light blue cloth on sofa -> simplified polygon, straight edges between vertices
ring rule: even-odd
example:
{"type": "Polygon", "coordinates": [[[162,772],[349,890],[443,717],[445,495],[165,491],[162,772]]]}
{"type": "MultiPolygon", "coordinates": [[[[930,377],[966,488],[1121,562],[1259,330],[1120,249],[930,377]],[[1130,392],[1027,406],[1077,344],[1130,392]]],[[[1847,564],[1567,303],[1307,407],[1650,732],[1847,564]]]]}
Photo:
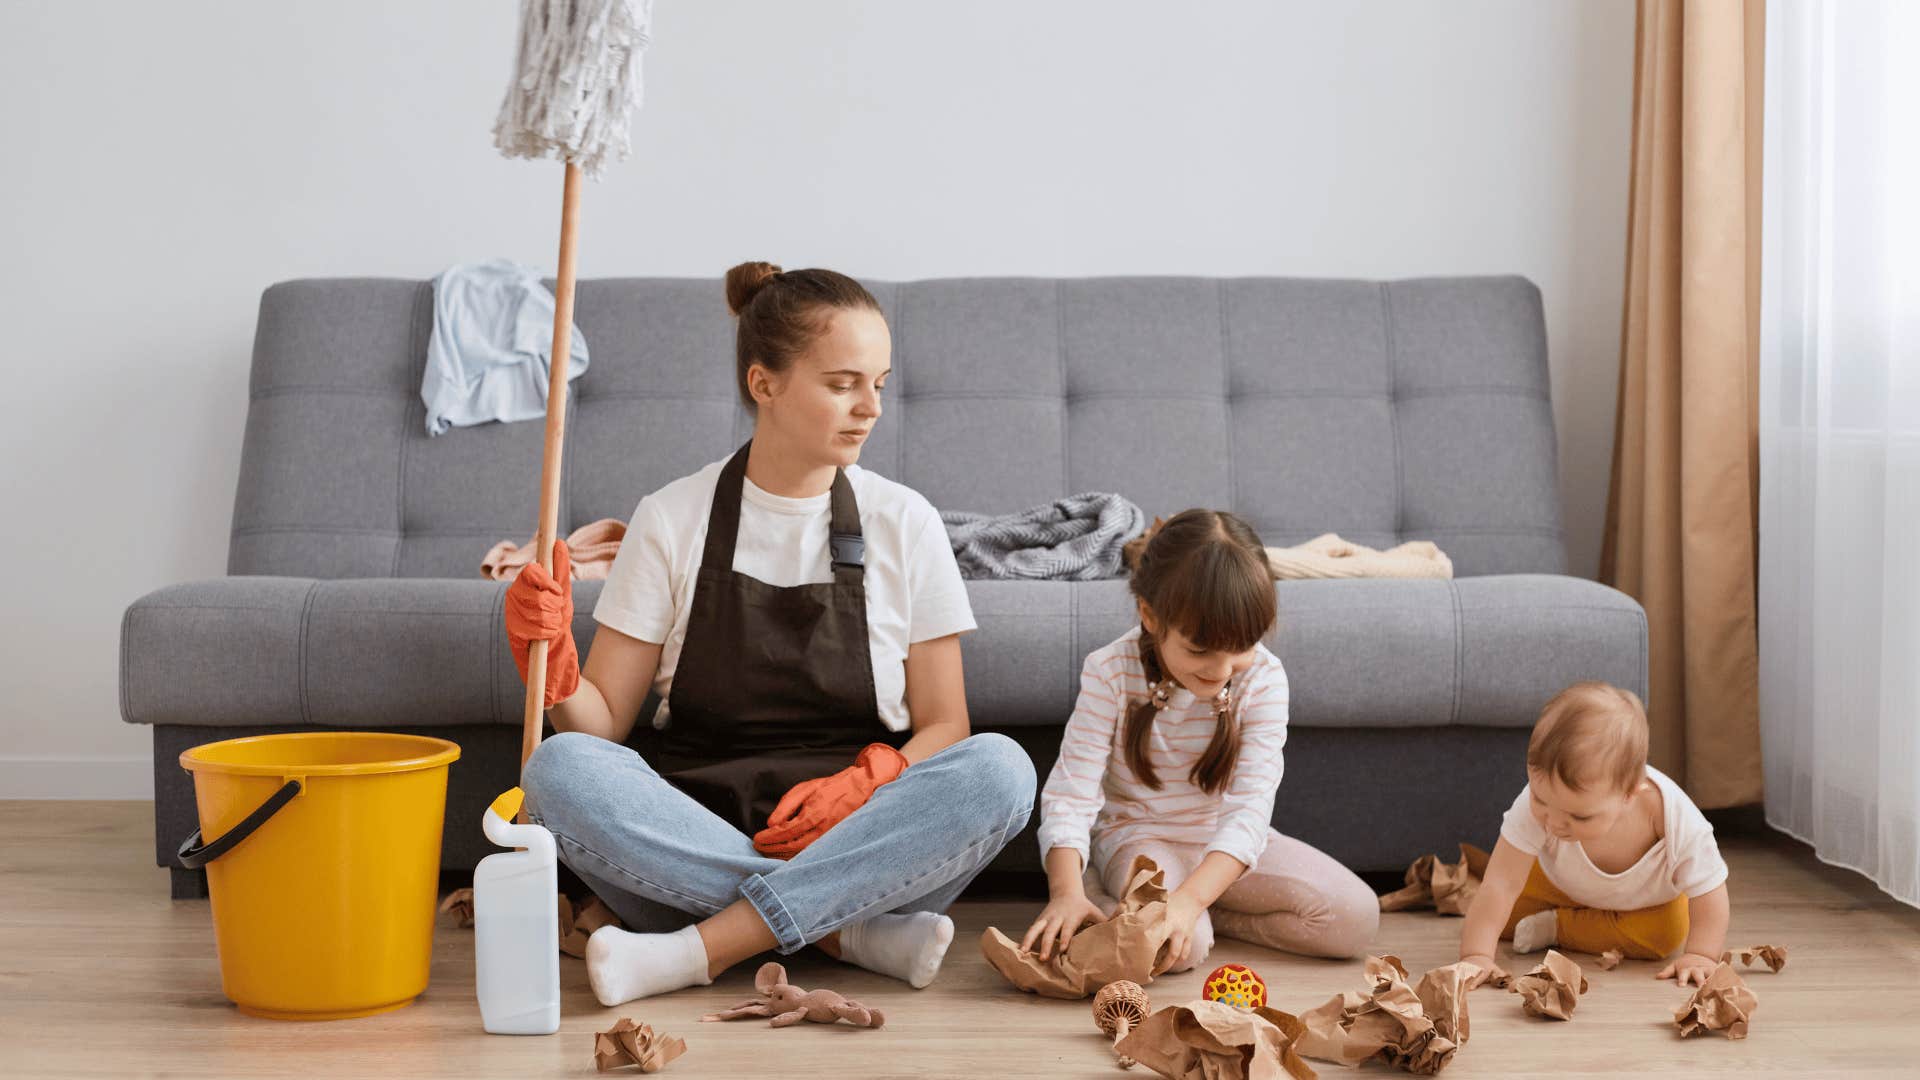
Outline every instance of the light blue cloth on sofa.
{"type": "MultiPolygon", "coordinates": [[[[545,416],[556,302],[536,271],[503,258],[453,266],[434,279],[434,322],[421,389],[428,435],[440,435],[450,428],[494,421],[516,421],[545,416]]],[[[589,360],[587,342],[576,325],[572,332],[567,375],[569,382],[587,370],[589,360]]]]}

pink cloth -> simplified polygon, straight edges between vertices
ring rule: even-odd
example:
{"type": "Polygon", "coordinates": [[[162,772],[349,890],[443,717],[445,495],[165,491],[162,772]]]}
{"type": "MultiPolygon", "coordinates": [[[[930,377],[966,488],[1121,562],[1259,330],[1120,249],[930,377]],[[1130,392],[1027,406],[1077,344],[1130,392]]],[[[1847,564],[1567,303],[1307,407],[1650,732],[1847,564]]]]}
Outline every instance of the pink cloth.
{"type": "MultiPolygon", "coordinates": [[[[618,519],[603,519],[581,527],[565,538],[571,557],[571,579],[576,580],[605,580],[628,527],[618,519]]],[[[488,551],[481,564],[481,576],[496,580],[510,580],[517,577],[522,568],[534,561],[536,550],[532,539],[523,546],[504,540],[497,543],[488,551]]]]}

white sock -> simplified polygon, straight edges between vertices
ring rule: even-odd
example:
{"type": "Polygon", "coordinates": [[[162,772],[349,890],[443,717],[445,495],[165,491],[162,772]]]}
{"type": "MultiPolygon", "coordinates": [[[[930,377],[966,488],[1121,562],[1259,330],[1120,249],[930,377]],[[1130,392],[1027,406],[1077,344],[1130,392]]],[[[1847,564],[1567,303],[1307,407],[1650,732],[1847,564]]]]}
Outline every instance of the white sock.
{"type": "Polygon", "coordinates": [[[609,924],[593,932],[587,943],[586,960],[590,984],[599,1002],[610,1008],[634,999],[666,993],[693,985],[708,985],[712,981],[708,973],[708,957],[697,927],[693,924],[673,933],[634,933],[609,924]]]}
{"type": "Polygon", "coordinates": [[[954,935],[954,925],[948,916],[930,912],[915,912],[904,914],[880,914],[863,921],[842,926],[839,931],[840,953],[843,961],[905,981],[918,990],[927,987],[937,974],[954,935]]]}
{"type": "Polygon", "coordinates": [[[1515,925],[1512,942],[1514,952],[1522,954],[1536,952],[1557,944],[1557,916],[1552,908],[1522,918],[1515,925]]]}

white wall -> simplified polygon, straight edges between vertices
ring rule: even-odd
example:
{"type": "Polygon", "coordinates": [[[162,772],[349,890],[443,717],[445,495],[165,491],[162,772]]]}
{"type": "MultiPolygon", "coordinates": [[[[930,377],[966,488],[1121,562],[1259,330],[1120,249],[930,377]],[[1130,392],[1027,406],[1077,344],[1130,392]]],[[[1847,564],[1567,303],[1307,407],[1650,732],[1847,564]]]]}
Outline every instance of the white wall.
{"type": "MultiPolygon", "coordinates": [[[[1570,554],[1577,573],[1594,572],[1608,475],[1618,340],[1630,126],[1633,5],[1622,0],[1395,3],[895,2],[659,0],[634,158],[585,195],[582,275],[715,275],[745,257],[893,278],[980,274],[1404,275],[1518,272],[1545,292],[1570,554]]],[[[118,620],[127,603],[157,586],[223,572],[258,293],[274,280],[310,275],[430,275],[453,261],[498,255],[553,266],[560,173],[552,163],[506,162],[491,149],[490,128],[510,67],[517,12],[507,0],[290,4],[73,2],[0,4],[0,325],[7,327],[7,400],[0,496],[14,553],[0,633],[0,796],[140,797],[150,793],[148,733],[118,719],[118,620]]]]}

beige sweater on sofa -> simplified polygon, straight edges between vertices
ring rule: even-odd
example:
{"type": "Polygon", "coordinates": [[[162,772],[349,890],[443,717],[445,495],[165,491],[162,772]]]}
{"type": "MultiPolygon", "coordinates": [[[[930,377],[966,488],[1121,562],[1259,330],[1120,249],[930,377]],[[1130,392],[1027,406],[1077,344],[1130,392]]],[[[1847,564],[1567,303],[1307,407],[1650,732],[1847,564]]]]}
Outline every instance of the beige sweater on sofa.
{"type": "Polygon", "coordinates": [[[1267,547],[1266,552],[1276,580],[1316,578],[1450,578],[1454,575],[1451,560],[1433,543],[1426,541],[1410,541],[1383,551],[1348,542],[1331,532],[1294,547],[1267,547]]]}

